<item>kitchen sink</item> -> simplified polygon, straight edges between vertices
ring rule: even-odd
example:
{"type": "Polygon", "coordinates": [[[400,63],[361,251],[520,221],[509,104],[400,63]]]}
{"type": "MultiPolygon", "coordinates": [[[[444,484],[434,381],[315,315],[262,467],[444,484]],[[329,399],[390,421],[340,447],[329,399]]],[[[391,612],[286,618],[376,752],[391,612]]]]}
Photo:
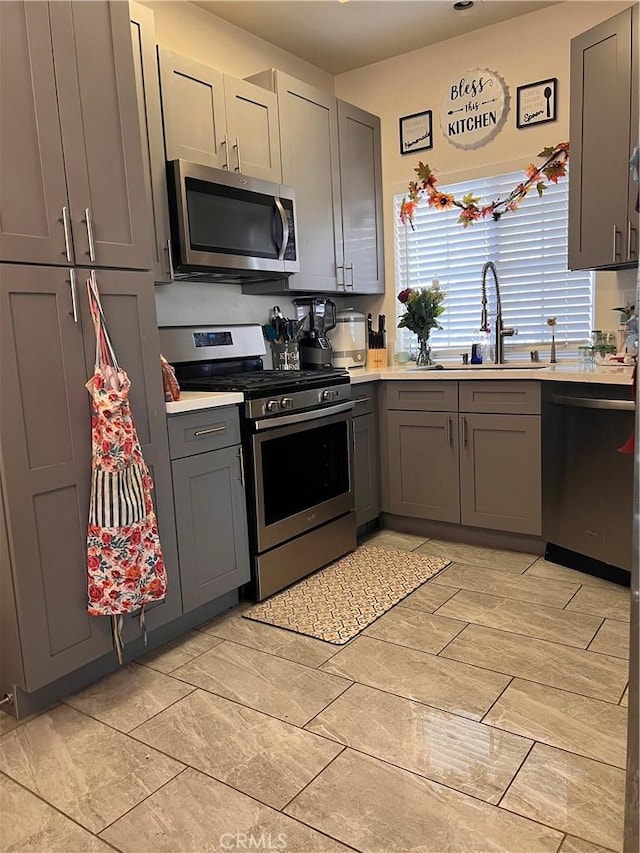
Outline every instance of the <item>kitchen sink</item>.
{"type": "Polygon", "coordinates": [[[485,364],[470,364],[466,365],[454,363],[438,364],[431,366],[418,367],[418,366],[403,368],[409,371],[431,371],[438,370],[461,371],[504,370],[541,369],[546,369],[549,365],[545,363],[533,362],[508,362],[510,363],[498,364],[489,363],[485,364]]]}

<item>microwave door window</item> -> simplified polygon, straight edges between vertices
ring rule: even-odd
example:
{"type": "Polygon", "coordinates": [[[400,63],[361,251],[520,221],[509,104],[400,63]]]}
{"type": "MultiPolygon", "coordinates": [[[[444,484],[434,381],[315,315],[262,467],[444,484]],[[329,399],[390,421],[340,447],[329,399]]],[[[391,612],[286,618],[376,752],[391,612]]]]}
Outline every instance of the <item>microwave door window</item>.
{"type": "Polygon", "coordinates": [[[279,246],[274,231],[273,220],[274,202],[272,197],[248,191],[186,178],[186,190],[190,246],[193,251],[244,257],[254,257],[270,259],[277,259],[279,246]]]}

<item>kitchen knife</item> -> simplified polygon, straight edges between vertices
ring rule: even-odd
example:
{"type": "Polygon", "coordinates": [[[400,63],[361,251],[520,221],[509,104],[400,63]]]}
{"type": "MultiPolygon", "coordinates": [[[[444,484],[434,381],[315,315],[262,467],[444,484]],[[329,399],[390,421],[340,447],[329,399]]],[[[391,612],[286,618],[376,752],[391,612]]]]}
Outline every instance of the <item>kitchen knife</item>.
{"type": "Polygon", "coordinates": [[[372,328],[372,315],[370,312],[367,316],[367,333],[368,347],[370,350],[374,348],[372,328]]]}

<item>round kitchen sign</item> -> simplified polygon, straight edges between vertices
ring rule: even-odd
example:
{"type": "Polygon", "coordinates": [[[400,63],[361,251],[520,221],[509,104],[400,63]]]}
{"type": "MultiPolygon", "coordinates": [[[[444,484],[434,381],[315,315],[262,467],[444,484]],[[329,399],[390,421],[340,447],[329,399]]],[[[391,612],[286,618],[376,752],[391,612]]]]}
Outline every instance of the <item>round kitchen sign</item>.
{"type": "Polygon", "coordinates": [[[451,82],[441,105],[440,118],[441,128],[444,135],[451,144],[462,149],[471,149],[481,147],[497,135],[504,124],[509,110],[510,97],[508,88],[504,80],[496,73],[487,69],[476,69],[464,72],[451,82]]]}

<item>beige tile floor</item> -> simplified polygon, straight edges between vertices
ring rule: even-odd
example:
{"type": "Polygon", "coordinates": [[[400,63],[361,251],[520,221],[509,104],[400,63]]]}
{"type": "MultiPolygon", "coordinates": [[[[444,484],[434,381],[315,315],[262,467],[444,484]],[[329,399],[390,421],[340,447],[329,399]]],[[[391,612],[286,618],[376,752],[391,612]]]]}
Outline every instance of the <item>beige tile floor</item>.
{"type": "Polygon", "coordinates": [[[523,554],[479,548],[384,531],[368,539],[376,545],[443,555],[454,562],[342,648],[242,618],[243,606],[167,645],[39,715],[17,724],[0,713],[0,851],[41,853],[121,850],[132,853],[265,850],[311,853],[346,851],[445,853],[603,853],[621,850],[626,726],[629,590],[523,554]]]}

